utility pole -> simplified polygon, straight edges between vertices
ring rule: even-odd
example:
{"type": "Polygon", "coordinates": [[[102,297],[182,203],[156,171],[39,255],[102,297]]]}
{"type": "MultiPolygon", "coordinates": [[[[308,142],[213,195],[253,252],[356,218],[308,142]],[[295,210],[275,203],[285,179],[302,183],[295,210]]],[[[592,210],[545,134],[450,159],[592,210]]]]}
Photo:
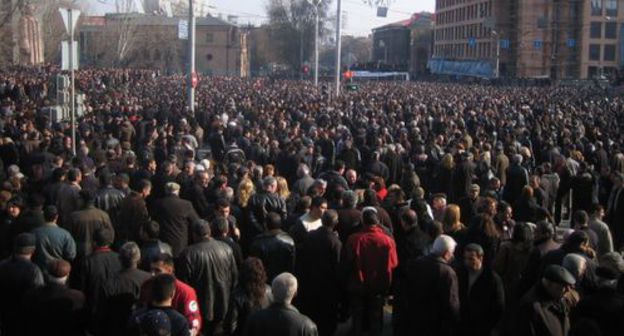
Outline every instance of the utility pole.
{"type": "MultiPolygon", "coordinates": [[[[72,152],[75,157],[76,153],[76,139],[75,100],[75,82],[74,59],[74,27],[71,23],[68,28],[69,28],[69,64],[71,76],[71,91],[70,95],[71,113],[71,126],[72,148],[72,152]]],[[[69,22],[72,23],[73,21],[73,10],[69,8],[68,13],[69,22]]]]}
{"type": "Polygon", "coordinates": [[[342,14],[341,5],[342,0],[337,0],[337,13],[336,18],[337,22],[336,29],[336,51],[335,80],[335,88],[336,98],[340,96],[340,92],[341,88],[340,89],[341,75],[341,18],[342,14]]]}
{"type": "Polygon", "coordinates": [[[193,0],[189,0],[189,29],[188,62],[188,75],[187,79],[188,95],[188,104],[190,111],[194,116],[195,113],[195,86],[197,81],[195,71],[195,48],[196,26],[195,15],[194,11],[193,0]]]}
{"type": "Polygon", "coordinates": [[[323,0],[306,0],[314,7],[315,13],[315,58],[314,63],[315,61],[314,68],[314,84],[317,88],[318,84],[319,64],[319,7],[322,3],[323,0]]]}

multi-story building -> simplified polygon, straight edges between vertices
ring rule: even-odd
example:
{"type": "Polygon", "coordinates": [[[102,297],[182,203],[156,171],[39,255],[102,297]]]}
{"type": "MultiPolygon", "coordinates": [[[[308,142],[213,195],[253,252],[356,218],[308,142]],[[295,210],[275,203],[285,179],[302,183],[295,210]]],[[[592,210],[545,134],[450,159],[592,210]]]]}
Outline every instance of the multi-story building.
{"type": "MultiPolygon", "coordinates": [[[[186,70],[187,50],[187,40],[178,38],[179,24],[184,18],[137,14],[109,14],[99,17],[85,17],[79,24],[79,41],[81,53],[81,63],[96,66],[118,66],[155,68],[172,72],[182,72],[186,70]]],[[[197,17],[196,22],[196,72],[211,75],[248,76],[249,65],[246,33],[237,26],[214,17],[197,17]]]]}
{"type": "Polygon", "coordinates": [[[433,13],[423,12],[414,14],[408,19],[386,25],[373,29],[373,46],[372,61],[384,64],[398,70],[408,71],[416,76],[427,73],[427,62],[431,55],[432,43],[433,21],[434,17],[433,13]]]}
{"type": "Polygon", "coordinates": [[[623,2],[616,0],[436,0],[436,24],[434,42],[434,55],[430,65],[434,72],[492,77],[496,76],[496,63],[500,63],[500,75],[505,76],[525,78],[580,79],[592,78],[602,73],[609,75],[624,67],[624,9],[618,8],[623,2]]]}

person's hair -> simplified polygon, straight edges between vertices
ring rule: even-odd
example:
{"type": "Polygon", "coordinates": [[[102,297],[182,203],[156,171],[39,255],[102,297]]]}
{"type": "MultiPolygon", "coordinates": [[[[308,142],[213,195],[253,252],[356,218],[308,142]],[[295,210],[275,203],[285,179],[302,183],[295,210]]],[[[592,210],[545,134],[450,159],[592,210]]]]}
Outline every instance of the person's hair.
{"type": "Polygon", "coordinates": [[[524,186],[521,192],[521,197],[525,199],[528,199],[533,197],[534,193],[533,188],[527,185],[528,186],[524,186]]]}
{"type": "Polygon", "coordinates": [[[143,231],[147,237],[147,238],[152,239],[157,239],[159,236],[160,231],[160,227],[159,223],[153,220],[149,220],[151,221],[146,221],[144,222],[142,227],[143,231]]]}
{"type": "Polygon", "coordinates": [[[591,214],[597,214],[605,208],[600,204],[598,203],[593,203],[589,209],[591,214]]]}
{"type": "Polygon", "coordinates": [[[160,274],[152,277],[152,300],[157,303],[161,303],[173,297],[175,293],[176,284],[175,283],[176,280],[174,276],[169,274],[160,274]]]}
{"type": "Polygon", "coordinates": [[[305,212],[310,208],[311,204],[311,197],[309,196],[303,196],[296,201],[294,213],[301,213],[305,212]]]}
{"type": "Polygon", "coordinates": [[[78,178],[81,174],[81,171],[77,168],[72,168],[68,170],[67,175],[67,180],[70,182],[76,182],[78,178]]]}
{"type": "Polygon", "coordinates": [[[583,210],[576,210],[574,214],[573,220],[573,224],[576,225],[583,227],[587,225],[589,220],[587,212],[583,210]]]}
{"type": "Polygon", "coordinates": [[[228,220],[224,217],[220,216],[215,217],[215,218],[212,223],[212,227],[213,235],[215,236],[219,236],[228,232],[229,230],[229,224],[228,220]]]}
{"type": "Polygon", "coordinates": [[[464,253],[470,252],[474,252],[475,253],[479,256],[481,257],[484,255],[484,251],[481,245],[474,243],[470,243],[464,247],[464,253]]]}
{"type": "Polygon", "coordinates": [[[108,228],[100,228],[95,231],[94,236],[94,242],[96,246],[100,247],[104,247],[109,246],[113,243],[114,239],[114,231],[108,228]]]}
{"type": "Polygon", "coordinates": [[[170,254],[166,253],[160,253],[151,258],[151,263],[153,264],[162,262],[165,265],[173,267],[175,262],[174,263],[174,259],[170,254]]]}
{"type": "Polygon", "coordinates": [[[322,204],[327,204],[327,199],[326,199],[323,197],[319,196],[315,196],[314,198],[313,196],[311,203],[311,207],[315,208],[319,208],[322,204]]]}
{"type": "Polygon", "coordinates": [[[455,166],[453,157],[449,152],[442,157],[440,164],[443,168],[447,169],[451,169],[455,166]]]}
{"type": "Polygon", "coordinates": [[[518,223],[514,228],[511,241],[512,241],[514,245],[518,246],[522,246],[525,251],[530,250],[533,244],[533,231],[529,225],[525,223],[518,223]]]}
{"type": "Polygon", "coordinates": [[[408,209],[408,210],[402,212],[400,216],[400,219],[403,224],[407,227],[418,227],[418,217],[417,213],[413,210],[412,209],[408,209]]]}
{"type": "Polygon", "coordinates": [[[273,176],[275,173],[275,166],[271,164],[266,164],[264,167],[264,175],[267,176],[273,176]]]}
{"type": "Polygon", "coordinates": [[[335,171],[339,171],[345,168],[346,166],[345,162],[341,160],[336,160],[333,167],[335,171]]]}
{"type": "Polygon", "coordinates": [[[434,241],[432,248],[431,253],[435,255],[440,256],[444,255],[447,251],[453,253],[457,245],[456,241],[452,237],[443,234],[437,237],[434,241]]]}
{"type": "Polygon", "coordinates": [[[215,204],[217,209],[222,208],[227,208],[231,206],[230,202],[225,198],[221,198],[223,197],[217,199],[215,204]]]}
{"type": "Polygon", "coordinates": [[[544,220],[545,221],[538,221],[535,228],[534,233],[535,233],[547,238],[553,238],[555,235],[555,231],[554,227],[552,223],[544,220]]]}
{"type": "Polygon", "coordinates": [[[369,226],[376,225],[380,223],[380,220],[378,215],[376,211],[372,209],[364,209],[362,212],[362,222],[364,226],[369,226]]]}
{"type": "Polygon", "coordinates": [[[307,164],[303,163],[300,163],[297,170],[297,174],[298,176],[302,176],[309,175],[310,173],[310,169],[307,164]]]}
{"type": "Polygon", "coordinates": [[[323,214],[322,218],[321,218],[323,226],[329,227],[329,228],[333,229],[337,226],[338,222],[338,212],[332,209],[330,209],[326,211],[323,214]]]}
{"type": "Polygon", "coordinates": [[[351,209],[355,208],[357,206],[358,198],[357,194],[353,191],[349,190],[346,190],[342,192],[342,204],[344,208],[351,209]]]}
{"type": "Polygon", "coordinates": [[[238,204],[242,207],[246,207],[248,203],[249,200],[253,194],[255,189],[254,183],[249,179],[246,178],[241,181],[238,186],[236,194],[237,194],[237,200],[238,204]]]}
{"type": "Polygon", "coordinates": [[[81,189],[79,193],[80,196],[85,205],[90,205],[94,203],[96,195],[95,192],[90,189],[81,189]]]}
{"type": "Polygon", "coordinates": [[[282,226],[282,220],[281,216],[277,213],[273,212],[269,212],[266,217],[266,226],[268,230],[280,229],[282,226]]]}
{"type": "Polygon", "coordinates": [[[363,204],[367,206],[379,206],[379,200],[375,191],[375,190],[369,188],[364,191],[364,199],[363,204]]]}
{"type": "Polygon", "coordinates": [[[100,185],[101,187],[105,187],[112,184],[113,180],[113,174],[105,172],[101,174],[99,178],[100,185]]]}
{"type": "Polygon", "coordinates": [[[490,238],[500,238],[500,233],[492,216],[488,214],[479,214],[473,224],[468,228],[469,234],[473,234],[480,235],[482,234],[490,238]]]}
{"type": "Polygon", "coordinates": [[[461,215],[461,211],[459,206],[455,204],[449,204],[445,209],[442,222],[443,222],[443,228],[445,233],[455,232],[464,228],[464,225],[460,222],[461,215]]]}
{"type": "Polygon", "coordinates": [[[44,220],[47,222],[51,222],[56,219],[58,218],[58,211],[57,207],[53,205],[49,205],[44,208],[44,220]]]}
{"type": "Polygon", "coordinates": [[[252,307],[261,307],[264,298],[266,294],[266,287],[267,275],[263,263],[259,258],[253,257],[248,257],[241,265],[240,276],[240,285],[245,291],[250,300],[252,307]]]}
{"type": "Polygon", "coordinates": [[[128,242],[123,244],[119,250],[119,258],[123,267],[125,268],[129,268],[137,266],[141,259],[141,254],[139,246],[134,242],[128,242]]]}
{"type": "Polygon", "coordinates": [[[298,283],[296,277],[290,273],[285,272],[278,275],[272,282],[272,291],[274,302],[281,303],[290,303],[296,294],[298,286],[298,283]]]}
{"type": "Polygon", "coordinates": [[[135,191],[140,192],[141,192],[147,188],[151,188],[152,187],[152,183],[147,179],[140,179],[140,180],[136,182],[135,187],[136,188],[135,191]]]}
{"type": "Polygon", "coordinates": [[[570,253],[564,256],[562,263],[562,266],[566,269],[577,279],[581,276],[583,270],[587,265],[587,260],[582,255],[574,253],[570,253]]]}
{"type": "Polygon", "coordinates": [[[287,180],[283,177],[282,176],[278,176],[275,178],[277,182],[277,194],[284,199],[286,199],[290,196],[290,192],[287,180]]]}

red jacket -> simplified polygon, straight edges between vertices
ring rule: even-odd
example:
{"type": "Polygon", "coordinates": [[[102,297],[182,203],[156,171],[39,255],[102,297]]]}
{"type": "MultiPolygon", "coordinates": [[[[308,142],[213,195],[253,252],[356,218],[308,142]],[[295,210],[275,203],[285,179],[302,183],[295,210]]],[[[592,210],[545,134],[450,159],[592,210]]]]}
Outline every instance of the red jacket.
{"type": "Polygon", "coordinates": [[[378,294],[384,294],[389,291],[392,280],[392,271],[398,264],[398,259],[396,249],[396,245],[392,237],[385,233],[378,225],[365,227],[360,231],[351,235],[347,241],[346,252],[346,261],[350,268],[350,273],[348,281],[348,289],[351,291],[363,291],[378,294]]]}

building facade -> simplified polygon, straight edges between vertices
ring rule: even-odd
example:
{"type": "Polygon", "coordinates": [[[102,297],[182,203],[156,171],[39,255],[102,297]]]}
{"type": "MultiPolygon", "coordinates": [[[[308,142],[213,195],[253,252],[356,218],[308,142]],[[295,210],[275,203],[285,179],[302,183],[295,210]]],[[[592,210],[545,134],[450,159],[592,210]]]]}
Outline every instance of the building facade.
{"type": "MultiPolygon", "coordinates": [[[[601,75],[613,76],[624,67],[624,11],[621,7],[624,3],[619,0],[437,0],[433,61],[438,60],[438,68],[442,69],[439,63],[449,64],[456,63],[454,70],[465,70],[480,67],[479,75],[494,77],[499,63],[500,76],[526,78],[574,79],[586,79],[601,75]]],[[[469,70],[465,75],[476,75],[469,70]]]]}
{"type": "MultiPolygon", "coordinates": [[[[143,68],[154,68],[169,72],[186,72],[188,40],[178,38],[178,24],[182,18],[137,14],[108,14],[102,17],[84,17],[79,25],[79,39],[82,64],[97,66],[121,66],[143,68]]],[[[249,72],[249,65],[246,33],[237,26],[214,17],[202,17],[196,19],[196,71],[202,74],[247,77],[249,72]]]]}

